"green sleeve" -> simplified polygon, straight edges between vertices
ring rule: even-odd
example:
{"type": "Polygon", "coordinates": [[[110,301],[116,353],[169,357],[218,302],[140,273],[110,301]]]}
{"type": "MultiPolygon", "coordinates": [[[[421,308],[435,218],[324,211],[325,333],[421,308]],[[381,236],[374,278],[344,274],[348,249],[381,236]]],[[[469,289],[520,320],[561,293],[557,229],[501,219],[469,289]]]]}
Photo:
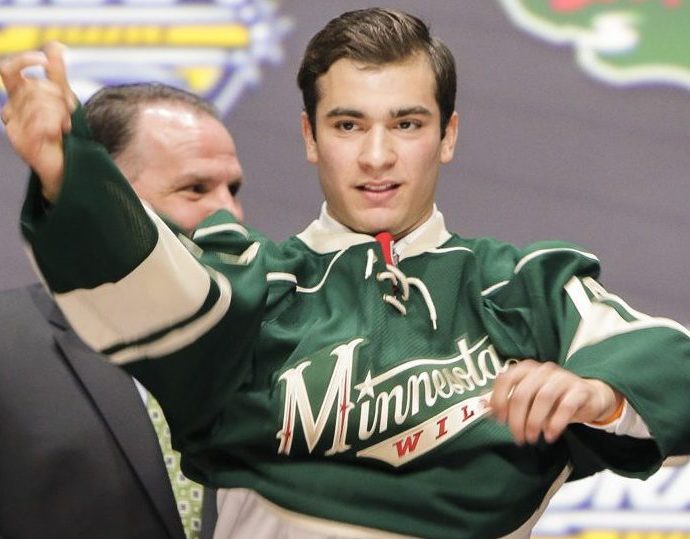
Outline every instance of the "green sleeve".
{"type": "Polygon", "coordinates": [[[219,212],[205,221],[197,232],[198,243],[180,235],[144,206],[103,148],[89,139],[82,110],[75,111],[72,133],[64,138],[65,178],[59,197],[49,209],[42,200],[37,178],[32,177],[22,215],[22,230],[41,273],[63,312],[83,340],[137,377],[156,396],[165,412],[178,447],[212,425],[226,403],[227,395],[251,379],[255,336],[259,330],[267,296],[266,267],[273,246],[257,233],[239,225],[229,212],[219,212]]]}
{"type": "Polygon", "coordinates": [[[497,338],[514,357],[533,357],[542,361],[553,360],[582,377],[600,379],[622,393],[650,429],[654,442],[609,434],[584,426],[571,426],[566,437],[575,457],[584,453],[588,461],[624,474],[644,477],[654,472],[665,456],[677,452],[690,438],[690,409],[685,402],[690,385],[690,339],[687,329],[672,320],[651,317],[633,309],[619,297],[608,292],[596,279],[599,273],[599,262],[593,255],[574,245],[554,243],[543,243],[530,246],[518,256],[508,284],[487,300],[498,329],[497,338]]]}
{"type": "Polygon", "coordinates": [[[78,108],[73,115],[73,131],[64,138],[65,168],[64,183],[57,200],[47,212],[41,195],[39,179],[32,172],[26,198],[21,215],[21,230],[31,249],[39,270],[54,292],[60,293],[79,288],[91,288],[105,282],[115,281],[128,273],[150,253],[157,239],[157,232],[143,210],[137,197],[118,169],[110,159],[103,147],[90,140],[83,109],[78,108]]]}

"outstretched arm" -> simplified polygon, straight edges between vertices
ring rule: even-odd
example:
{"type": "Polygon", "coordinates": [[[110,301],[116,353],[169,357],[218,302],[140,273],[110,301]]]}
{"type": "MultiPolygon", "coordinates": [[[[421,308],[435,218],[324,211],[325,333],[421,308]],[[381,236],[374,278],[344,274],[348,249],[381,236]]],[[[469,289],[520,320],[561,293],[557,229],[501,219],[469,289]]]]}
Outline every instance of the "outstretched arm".
{"type": "Polygon", "coordinates": [[[54,201],[60,192],[64,174],[63,135],[71,130],[70,116],[76,106],[77,101],[67,79],[63,55],[63,46],[56,42],[46,44],[43,52],[23,52],[11,57],[0,64],[0,74],[8,95],[8,100],[2,111],[2,120],[5,124],[8,137],[15,151],[36,173],[41,182],[43,196],[49,201],[54,201]],[[42,66],[46,75],[45,79],[29,77],[23,72],[27,67],[42,66]]]}

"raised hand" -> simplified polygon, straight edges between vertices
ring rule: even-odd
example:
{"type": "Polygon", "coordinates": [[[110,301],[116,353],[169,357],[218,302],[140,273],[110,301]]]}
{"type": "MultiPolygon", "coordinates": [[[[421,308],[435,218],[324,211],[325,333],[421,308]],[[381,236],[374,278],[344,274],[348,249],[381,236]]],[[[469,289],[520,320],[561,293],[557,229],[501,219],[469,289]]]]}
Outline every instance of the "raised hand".
{"type": "Polygon", "coordinates": [[[556,440],[570,423],[586,423],[599,422],[613,415],[623,400],[622,395],[600,380],[582,378],[552,362],[538,362],[527,358],[512,366],[498,377],[495,383],[490,403],[493,413],[497,420],[508,425],[517,443],[535,443],[543,432],[545,440],[550,443],[556,440]]]}
{"type": "Polygon", "coordinates": [[[67,79],[63,55],[64,46],[56,42],[46,44],[42,52],[36,51],[19,53],[8,58],[0,64],[0,74],[9,98],[2,110],[1,118],[6,127],[6,133],[15,151],[38,175],[42,183],[43,195],[47,200],[52,201],[57,197],[63,181],[64,161],[62,146],[64,134],[70,132],[71,126],[70,116],[76,105],[77,101],[67,79]],[[34,66],[41,66],[45,69],[46,78],[34,78],[26,75],[22,70],[34,66]]]}

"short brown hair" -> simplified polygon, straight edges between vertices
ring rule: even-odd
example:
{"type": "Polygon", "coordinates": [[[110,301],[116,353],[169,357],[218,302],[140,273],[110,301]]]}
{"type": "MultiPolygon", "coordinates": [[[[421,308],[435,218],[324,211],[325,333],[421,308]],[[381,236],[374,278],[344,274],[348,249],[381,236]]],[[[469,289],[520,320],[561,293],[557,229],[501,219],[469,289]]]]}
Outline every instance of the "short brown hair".
{"type": "Polygon", "coordinates": [[[137,115],[142,105],[158,102],[174,103],[186,106],[197,112],[202,112],[220,120],[218,111],[214,106],[197,95],[175,87],[155,82],[138,83],[108,86],[101,89],[84,103],[84,109],[89,127],[94,140],[102,144],[111,156],[116,157],[128,146],[135,134],[137,115]]]}
{"type": "Polygon", "coordinates": [[[402,61],[417,53],[423,53],[428,57],[435,77],[435,96],[441,115],[441,137],[445,136],[445,130],[454,111],[457,81],[454,58],[448,47],[439,40],[431,36],[428,25],[415,16],[399,11],[380,8],[371,8],[346,12],[332,20],[308,42],[296,80],[303,96],[304,107],[315,135],[315,112],[319,97],[317,79],[328,71],[332,64],[344,58],[371,65],[380,65],[402,61]]]}

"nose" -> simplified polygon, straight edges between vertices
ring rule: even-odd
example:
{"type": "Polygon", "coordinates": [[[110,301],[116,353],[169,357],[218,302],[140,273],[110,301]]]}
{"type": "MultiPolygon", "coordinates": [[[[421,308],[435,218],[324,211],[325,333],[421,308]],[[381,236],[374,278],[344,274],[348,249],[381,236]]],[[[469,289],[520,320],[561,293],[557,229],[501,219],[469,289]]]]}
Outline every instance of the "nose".
{"type": "Polygon", "coordinates": [[[359,157],[359,162],[361,167],[366,170],[375,171],[385,170],[391,167],[395,163],[397,156],[392,136],[388,131],[385,126],[374,126],[368,131],[367,136],[362,138],[362,146],[359,157]]]}
{"type": "Polygon", "coordinates": [[[218,187],[215,191],[213,199],[212,198],[209,214],[213,213],[223,208],[233,214],[236,219],[240,222],[244,220],[244,216],[242,206],[237,196],[232,194],[225,185],[218,187]]]}

